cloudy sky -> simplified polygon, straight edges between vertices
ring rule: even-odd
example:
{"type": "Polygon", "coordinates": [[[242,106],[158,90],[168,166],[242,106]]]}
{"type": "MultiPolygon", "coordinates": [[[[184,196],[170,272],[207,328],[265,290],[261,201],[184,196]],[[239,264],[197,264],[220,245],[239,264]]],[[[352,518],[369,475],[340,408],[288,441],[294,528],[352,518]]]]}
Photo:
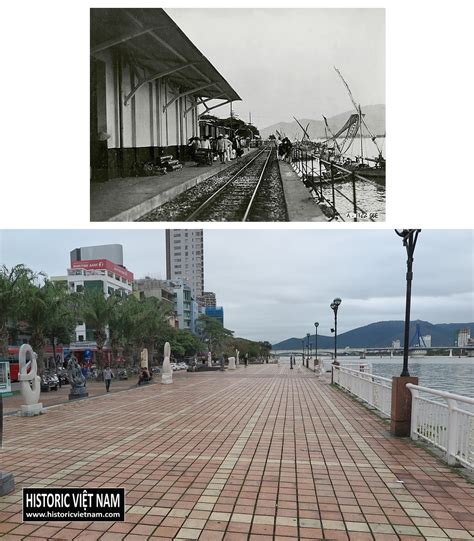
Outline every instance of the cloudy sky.
{"type": "MultiPolygon", "coordinates": [[[[321,119],[321,115],[330,116],[348,111],[353,107],[345,88],[333,68],[338,67],[349,84],[355,97],[363,105],[385,103],[385,9],[376,9],[172,9],[165,10],[197,47],[211,62],[238,93],[243,101],[234,103],[233,110],[247,122],[251,111],[253,123],[261,129],[281,121],[292,121],[293,117],[321,119]]],[[[210,112],[222,117],[229,116],[229,104],[210,112]]]]}
{"type": "MultiPolygon", "coordinates": [[[[218,303],[224,305],[226,326],[239,336],[276,342],[289,337],[300,337],[313,330],[313,321],[320,321],[320,334],[329,335],[333,316],[329,306],[334,296],[342,297],[338,329],[342,332],[370,323],[383,320],[402,320],[404,316],[406,253],[399,238],[392,230],[298,230],[294,229],[222,230],[205,230],[205,290],[216,291],[218,303]]],[[[438,323],[474,321],[474,264],[473,231],[459,230],[422,230],[415,251],[412,318],[438,323]]],[[[10,266],[22,262],[37,271],[41,270],[50,275],[64,275],[69,263],[69,251],[75,247],[110,243],[123,243],[125,264],[138,278],[147,274],[165,278],[165,242],[163,230],[14,230],[0,231],[0,263],[10,266]]]]}

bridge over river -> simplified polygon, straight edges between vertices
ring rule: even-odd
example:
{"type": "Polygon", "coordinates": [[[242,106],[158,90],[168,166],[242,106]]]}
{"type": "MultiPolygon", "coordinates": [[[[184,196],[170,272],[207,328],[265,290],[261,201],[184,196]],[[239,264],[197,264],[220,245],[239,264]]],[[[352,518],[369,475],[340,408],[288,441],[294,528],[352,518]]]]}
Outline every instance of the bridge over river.
{"type": "Polygon", "coordinates": [[[281,539],[373,540],[474,539],[474,485],[409,439],[392,437],[385,422],[367,409],[298,363],[294,371],[284,364],[243,366],[223,372],[175,373],[173,385],[154,384],[52,407],[43,415],[32,418],[9,416],[5,417],[4,445],[0,453],[1,469],[15,474],[16,490],[0,499],[0,534],[12,539],[126,539],[274,540],[281,539]],[[122,487],[126,488],[126,522],[21,522],[22,487],[122,487]]]}

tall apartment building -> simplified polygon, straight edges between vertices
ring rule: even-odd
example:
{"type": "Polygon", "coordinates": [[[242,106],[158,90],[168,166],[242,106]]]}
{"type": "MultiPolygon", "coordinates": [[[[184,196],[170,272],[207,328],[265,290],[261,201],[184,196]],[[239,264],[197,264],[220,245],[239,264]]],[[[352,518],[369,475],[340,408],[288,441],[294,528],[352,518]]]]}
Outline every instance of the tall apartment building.
{"type": "Polygon", "coordinates": [[[203,230],[197,229],[171,229],[166,231],[166,255],[167,279],[187,284],[190,287],[192,296],[194,300],[203,295],[204,279],[203,230]]]}
{"type": "Polygon", "coordinates": [[[470,328],[463,328],[458,331],[457,336],[457,346],[460,347],[464,347],[468,345],[470,341],[470,328]]]}

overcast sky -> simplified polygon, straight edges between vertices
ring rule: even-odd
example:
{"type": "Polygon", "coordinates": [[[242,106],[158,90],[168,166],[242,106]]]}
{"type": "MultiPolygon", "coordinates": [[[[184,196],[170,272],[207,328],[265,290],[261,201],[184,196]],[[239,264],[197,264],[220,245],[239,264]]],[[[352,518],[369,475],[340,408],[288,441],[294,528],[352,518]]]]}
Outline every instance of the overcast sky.
{"type": "MultiPolygon", "coordinates": [[[[191,40],[231,85],[243,100],[234,104],[233,109],[243,120],[248,121],[251,110],[253,123],[260,129],[281,121],[293,121],[293,116],[321,120],[321,115],[330,116],[348,111],[353,107],[346,90],[332,66],[338,67],[349,85],[357,101],[364,105],[385,104],[385,9],[171,9],[165,10],[191,40]]],[[[229,116],[229,104],[210,112],[221,117],[229,116]]]]}
{"type": "MultiPolygon", "coordinates": [[[[319,334],[330,335],[332,315],[329,305],[335,296],[343,298],[339,313],[338,330],[342,332],[380,320],[402,320],[404,316],[406,253],[401,241],[392,230],[238,230],[205,230],[205,289],[216,292],[218,303],[224,306],[226,327],[234,330],[237,336],[274,342],[291,337],[301,337],[314,330],[313,321],[320,321],[319,334]]],[[[473,231],[459,230],[423,230],[420,234],[415,254],[412,311],[412,318],[441,323],[474,321],[473,277],[474,271],[473,231]]],[[[0,262],[8,267],[21,262],[37,271],[41,270],[50,275],[65,274],[69,261],[69,251],[76,247],[120,242],[124,247],[124,263],[138,278],[148,274],[165,279],[165,230],[131,230],[14,230],[0,231],[0,262]]]]}

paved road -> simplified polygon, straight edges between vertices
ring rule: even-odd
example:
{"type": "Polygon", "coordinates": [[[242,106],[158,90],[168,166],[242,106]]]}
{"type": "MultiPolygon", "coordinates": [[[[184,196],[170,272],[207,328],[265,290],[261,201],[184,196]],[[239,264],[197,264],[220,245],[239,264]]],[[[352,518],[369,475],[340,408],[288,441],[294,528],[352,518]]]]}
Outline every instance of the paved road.
{"type": "Polygon", "coordinates": [[[360,405],[301,367],[290,372],[288,366],[262,365],[221,373],[181,374],[171,386],[154,385],[51,408],[46,415],[34,418],[6,417],[4,447],[0,457],[3,470],[15,473],[17,491],[0,499],[0,532],[7,539],[158,539],[247,540],[344,539],[357,540],[474,539],[474,487],[410,440],[391,438],[386,424],[360,405]],[[57,487],[84,487],[117,486],[126,488],[127,515],[124,523],[21,523],[21,487],[38,484],[57,487]]]}

